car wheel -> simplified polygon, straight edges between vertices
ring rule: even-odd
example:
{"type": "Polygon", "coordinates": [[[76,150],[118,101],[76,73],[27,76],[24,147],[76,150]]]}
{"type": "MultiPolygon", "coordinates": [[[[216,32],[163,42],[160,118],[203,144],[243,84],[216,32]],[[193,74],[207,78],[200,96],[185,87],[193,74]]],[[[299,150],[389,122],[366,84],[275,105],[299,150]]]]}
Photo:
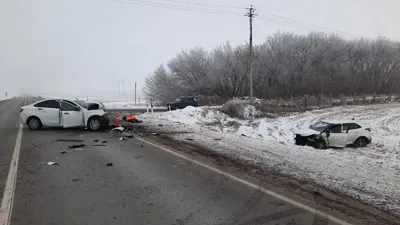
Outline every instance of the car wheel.
{"type": "Polygon", "coordinates": [[[325,149],[326,147],[326,143],[323,141],[318,141],[317,143],[316,141],[315,147],[318,149],[325,149]]]}
{"type": "Polygon", "coordinates": [[[103,125],[103,120],[102,122],[101,118],[97,117],[93,117],[89,119],[88,124],[88,129],[92,131],[98,131],[102,129],[103,125]]]}
{"type": "Polygon", "coordinates": [[[364,147],[366,146],[368,141],[367,139],[363,137],[360,137],[355,140],[353,145],[355,146],[353,147],[359,148],[364,147]]]}
{"type": "Polygon", "coordinates": [[[31,130],[37,130],[41,128],[42,126],[42,124],[39,118],[35,117],[30,117],[32,118],[29,118],[27,122],[28,126],[31,130]]]}

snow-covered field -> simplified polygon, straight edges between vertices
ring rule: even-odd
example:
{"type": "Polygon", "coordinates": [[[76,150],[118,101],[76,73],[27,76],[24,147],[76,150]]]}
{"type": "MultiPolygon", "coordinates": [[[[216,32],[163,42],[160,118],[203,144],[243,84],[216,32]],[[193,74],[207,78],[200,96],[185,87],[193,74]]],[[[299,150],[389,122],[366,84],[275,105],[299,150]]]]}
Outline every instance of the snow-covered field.
{"type": "Polygon", "coordinates": [[[215,109],[188,107],[182,110],[159,113],[139,115],[139,118],[149,125],[172,132],[177,132],[172,136],[180,141],[190,137],[198,144],[209,147],[214,150],[230,156],[276,170],[302,180],[311,180],[329,189],[348,195],[385,210],[400,215],[400,104],[381,104],[380,105],[358,106],[346,106],[313,111],[272,119],[265,119],[243,120],[233,119],[215,109]],[[372,128],[372,143],[366,148],[355,149],[351,148],[318,150],[311,147],[294,145],[293,131],[299,128],[304,128],[319,120],[328,119],[348,119],[355,118],[363,124],[372,128]],[[165,125],[159,128],[158,124],[165,125]]]}

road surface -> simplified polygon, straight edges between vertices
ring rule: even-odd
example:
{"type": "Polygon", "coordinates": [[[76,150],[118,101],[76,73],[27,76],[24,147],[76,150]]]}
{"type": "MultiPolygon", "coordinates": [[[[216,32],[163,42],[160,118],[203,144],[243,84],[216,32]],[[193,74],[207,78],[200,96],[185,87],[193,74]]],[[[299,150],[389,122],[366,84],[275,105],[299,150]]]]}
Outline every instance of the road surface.
{"type": "MultiPolygon", "coordinates": [[[[261,224],[319,225],[337,224],[307,211],[255,190],[247,185],[226,177],[208,169],[140,141],[135,138],[121,141],[111,133],[103,132],[99,133],[80,130],[45,129],[38,131],[32,131],[24,127],[22,137],[16,186],[12,211],[11,224],[16,225],[36,224],[41,225],[53,225],[90,224],[94,225],[111,224],[136,224],[175,225],[192,224],[237,224],[246,225],[261,224]],[[82,150],[67,149],[69,145],[82,143],[59,141],[56,139],[82,140],[86,147],[82,150]],[[96,138],[100,141],[107,140],[106,146],[94,146],[96,138]],[[58,162],[60,165],[47,166],[48,161],[58,162]],[[112,162],[112,166],[106,165],[112,162]]],[[[0,192],[3,192],[14,147],[18,128],[19,108],[25,103],[23,98],[0,102],[0,120],[2,141],[0,151],[0,192]]],[[[26,102],[30,103],[36,99],[28,98],[26,102]]]]}

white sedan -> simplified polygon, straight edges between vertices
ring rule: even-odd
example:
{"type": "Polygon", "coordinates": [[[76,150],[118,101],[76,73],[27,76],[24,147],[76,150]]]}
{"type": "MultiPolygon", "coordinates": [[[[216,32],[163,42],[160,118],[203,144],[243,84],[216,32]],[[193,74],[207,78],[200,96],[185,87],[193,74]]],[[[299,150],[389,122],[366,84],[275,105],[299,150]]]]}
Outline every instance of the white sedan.
{"type": "Polygon", "coordinates": [[[342,148],[350,145],[356,147],[364,147],[369,144],[372,140],[371,133],[371,128],[362,126],[361,124],[353,120],[324,120],[316,123],[308,128],[299,130],[295,132],[295,141],[297,145],[309,145],[314,146],[320,149],[328,147],[338,147],[342,148]]]}
{"type": "Polygon", "coordinates": [[[30,129],[35,130],[39,129],[44,126],[49,127],[61,127],[65,128],[78,127],[86,127],[90,130],[97,131],[105,128],[108,124],[107,112],[103,109],[89,110],[72,101],[63,99],[46,99],[34,103],[20,108],[20,119],[23,124],[27,124],[30,129]]]}

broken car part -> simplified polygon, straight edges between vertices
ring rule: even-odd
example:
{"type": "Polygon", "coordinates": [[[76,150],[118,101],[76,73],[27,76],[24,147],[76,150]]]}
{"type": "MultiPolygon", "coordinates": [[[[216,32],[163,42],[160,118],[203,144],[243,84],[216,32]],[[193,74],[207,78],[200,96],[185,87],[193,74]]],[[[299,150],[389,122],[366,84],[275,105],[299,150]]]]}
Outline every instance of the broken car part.
{"type": "Polygon", "coordinates": [[[78,145],[72,145],[68,147],[70,148],[74,148],[72,149],[81,148],[85,147],[85,144],[82,144],[78,145]]]}

